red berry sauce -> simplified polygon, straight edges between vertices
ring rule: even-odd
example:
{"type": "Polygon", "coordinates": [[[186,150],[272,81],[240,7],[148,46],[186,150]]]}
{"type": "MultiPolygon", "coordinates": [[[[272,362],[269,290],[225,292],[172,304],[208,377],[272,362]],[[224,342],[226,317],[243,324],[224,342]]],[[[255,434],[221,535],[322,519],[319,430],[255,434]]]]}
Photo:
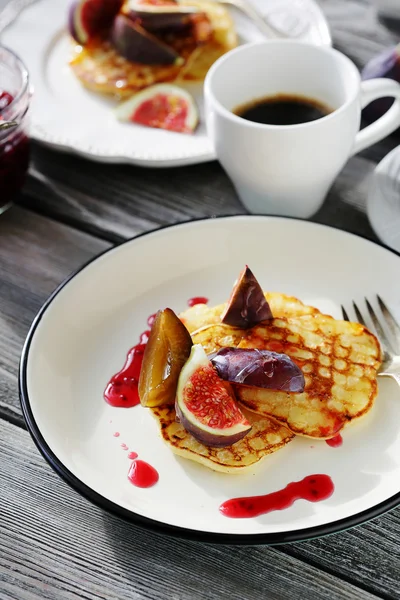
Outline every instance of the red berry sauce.
{"type": "Polygon", "coordinates": [[[284,489],[264,495],[260,496],[237,498],[232,499],[225,502],[220,506],[220,512],[225,516],[232,518],[251,518],[274,511],[289,508],[296,500],[303,499],[312,502],[316,502],[324,500],[330,497],[334,490],[334,485],[331,479],[328,475],[320,474],[316,474],[305,477],[302,481],[289,483],[284,489]]]}
{"type": "Polygon", "coordinates": [[[131,465],[128,474],[128,478],[132,484],[136,486],[136,487],[145,488],[151,487],[157,483],[159,479],[159,475],[156,469],[149,464],[144,461],[140,460],[134,460],[131,465]]]}
{"type": "Polygon", "coordinates": [[[200,297],[194,297],[188,300],[188,306],[191,307],[192,307],[198,304],[207,304],[209,300],[207,299],[209,298],[198,296],[200,297]]]}
{"type": "MultiPolygon", "coordinates": [[[[30,146],[29,141],[21,126],[17,126],[15,130],[11,130],[0,137],[0,208],[8,204],[15,199],[25,180],[26,173],[28,169],[30,153],[30,146]]],[[[0,112],[5,112],[0,116],[0,120],[7,120],[6,108],[13,102],[13,96],[6,91],[0,89],[0,112]]]]}
{"type": "Polygon", "coordinates": [[[334,437],[330,439],[325,440],[327,445],[334,448],[339,447],[343,444],[343,439],[340,433],[334,437]]]}

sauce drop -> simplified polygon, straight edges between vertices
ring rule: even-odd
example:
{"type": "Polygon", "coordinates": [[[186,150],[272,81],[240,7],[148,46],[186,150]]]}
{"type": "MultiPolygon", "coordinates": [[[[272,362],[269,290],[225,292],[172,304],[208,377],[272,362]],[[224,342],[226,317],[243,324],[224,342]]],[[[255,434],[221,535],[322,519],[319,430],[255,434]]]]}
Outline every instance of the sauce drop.
{"type": "Polygon", "coordinates": [[[132,460],[137,458],[138,456],[138,454],[136,452],[132,451],[130,453],[129,451],[128,457],[129,459],[133,459],[132,460]]]}
{"type": "Polygon", "coordinates": [[[296,500],[303,499],[312,502],[316,502],[324,500],[330,497],[334,490],[334,485],[330,477],[324,474],[316,474],[305,477],[302,481],[289,483],[284,489],[269,494],[258,496],[237,498],[231,499],[223,503],[220,507],[220,511],[224,516],[234,518],[249,518],[254,517],[274,511],[289,508],[296,500]]]}
{"type": "Polygon", "coordinates": [[[334,448],[339,447],[343,444],[343,439],[340,433],[330,439],[325,440],[327,445],[334,448]]]}
{"type": "Polygon", "coordinates": [[[140,460],[134,460],[131,465],[128,474],[128,478],[131,482],[131,483],[137,487],[143,488],[147,488],[152,486],[156,484],[159,478],[159,475],[156,469],[149,464],[144,461],[140,460]]]}
{"type": "Polygon", "coordinates": [[[198,296],[200,297],[194,297],[188,300],[188,306],[191,307],[192,307],[198,304],[207,304],[209,300],[207,299],[209,298],[198,296]]]}

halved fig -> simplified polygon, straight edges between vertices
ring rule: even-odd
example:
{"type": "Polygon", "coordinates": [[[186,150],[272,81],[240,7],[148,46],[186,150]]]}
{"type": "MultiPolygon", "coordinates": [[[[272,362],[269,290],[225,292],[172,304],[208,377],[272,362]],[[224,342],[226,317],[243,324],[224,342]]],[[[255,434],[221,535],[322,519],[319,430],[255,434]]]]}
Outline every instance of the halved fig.
{"type": "Polygon", "coordinates": [[[200,11],[197,7],[183,6],[175,3],[161,4],[148,4],[140,2],[130,2],[125,10],[125,14],[130,18],[137,21],[148,31],[178,30],[189,26],[191,22],[190,17],[200,11]]]}
{"type": "Polygon", "coordinates": [[[209,357],[221,378],[232,383],[261,388],[265,388],[290,392],[303,392],[305,384],[304,376],[300,368],[285,354],[281,354],[266,350],[233,348],[223,348],[209,357]]]}
{"type": "Polygon", "coordinates": [[[171,131],[182,133],[192,133],[198,124],[198,111],[194,100],[190,94],[185,90],[172,84],[156,84],[138,93],[118,106],[116,110],[116,116],[121,121],[131,122],[146,126],[164,129],[171,131]]]}
{"type": "Polygon", "coordinates": [[[158,312],[155,318],[144,353],[138,388],[140,401],[143,406],[154,407],[163,405],[174,404],[178,380],[182,368],[189,356],[192,343],[190,335],[185,327],[176,315],[171,309],[167,308],[158,312]]]}
{"type": "Polygon", "coordinates": [[[91,38],[109,30],[113,23],[114,19],[121,9],[124,0],[79,0],[70,6],[68,23],[71,36],[81,45],[85,45],[91,38]]]}
{"type": "Polygon", "coordinates": [[[174,49],[161,41],[150,33],[147,32],[142,26],[125,15],[121,14],[115,18],[111,32],[111,41],[114,46],[121,56],[133,62],[149,65],[164,64],[175,64],[182,60],[174,49]]]}
{"type": "Polygon", "coordinates": [[[201,345],[193,345],[190,355],[179,376],[175,406],[177,417],[185,429],[203,444],[213,447],[223,447],[230,446],[244,437],[251,429],[251,425],[239,408],[229,386],[221,380],[201,345]]]}
{"type": "Polygon", "coordinates": [[[259,283],[247,265],[246,265],[235,284],[226,308],[224,312],[221,316],[221,321],[226,324],[246,329],[251,327],[263,321],[269,320],[273,318],[271,311],[259,283]]]}

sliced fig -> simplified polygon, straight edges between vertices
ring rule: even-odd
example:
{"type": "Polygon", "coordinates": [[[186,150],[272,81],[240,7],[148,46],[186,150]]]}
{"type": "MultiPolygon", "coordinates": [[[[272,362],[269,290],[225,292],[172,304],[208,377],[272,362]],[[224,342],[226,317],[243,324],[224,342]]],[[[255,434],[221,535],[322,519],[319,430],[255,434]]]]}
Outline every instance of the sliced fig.
{"type": "Polygon", "coordinates": [[[125,12],[128,17],[140,23],[145,30],[150,31],[154,31],[179,30],[190,25],[191,22],[190,17],[195,14],[199,13],[199,9],[195,7],[185,6],[173,3],[169,4],[162,4],[156,5],[137,2],[130,2],[125,12]]]}
{"type": "Polygon", "coordinates": [[[85,45],[91,38],[109,30],[113,23],[114,19],[121,9],[124,0],[79,0],[70,6],[68,23],[71,36],[81,45],[85,45]]]}
{"type": "Polygon", "coordinates": [[[281,354],[266,350],[233,348],[223,348],[209,357],[221,378],[232,383],[255,387],[291,392],[303,392],[305,384],[304,376],[300,368],[285,354],[281,354]]]}
{"type": "Polygon", "coordinates": [[[177,417],[185,429],[203,444],[213,447],[223,447],[230,446],[244,437],[251,429],[251,425],[241,411],[229,387],[221,380],[201,345],[193,345],[188,361],[184,366],[179,377],[175,406],[177,417]]]}
{"type": "Polygon", "coordinates": [[[190,94],[185,90],[172,84],[157,84],[141,91],[118,106],[116,110],[116,115],[119,120],[181,133],[192,133],[198,124],[198,111],[194,100],[190,94]]]}
{"type": "Polygon", "coordinates": [[[270,308],[266,300],[263,292],[257,280],[247,265],[246,265],[235,284],[226,308],[221,317],[221,321],[226,324],[245,329],[253,326],[263,321],[269,320],[273,318],[270,308]]]}
{"type": "Polygon", "coordinates": [[[125,58],[133,62],[149,65],[162,64],[175,64],[182,60],[174,49],[161,41],[150,33],[149,33],[140,25],[125,15],[121,14],[115,18],[111,32],[111,42],[119,53],[125,58]]]}
{"type": "Polygon", "coordinates": [[[167,308],[158,312],[155,318],[144,353],[138,388],[140,401],[143,406],[154,407],[163,405],[174,404],[178,380],[182,368],[189,356],[192,343],[190,335],[185,327],[176,315],[171,309],[167,308]]]}

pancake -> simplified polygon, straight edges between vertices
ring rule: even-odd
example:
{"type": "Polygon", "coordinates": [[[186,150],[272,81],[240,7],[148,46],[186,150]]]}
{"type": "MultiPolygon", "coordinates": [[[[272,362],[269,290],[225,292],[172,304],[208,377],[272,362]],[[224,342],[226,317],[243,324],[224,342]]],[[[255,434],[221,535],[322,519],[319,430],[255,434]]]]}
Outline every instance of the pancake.
{"type": "MultiPolygon", "coordinates": [[[[275,317],[291,317],[314,314],[318,314],[320,311],[314,307],[306,305],[297,298],[280,293],[274,292],[265,292],[265,297],[271,309],[272,313],[275,317]]],[[[190,333],[192,333],[201,328],[207,325],[216,324],[221,322],[221,316],[226,307],[226,303],[211,307],[205,304],[199,304],[192,307],[178,315],[190,333]]],[[[238,331],[243,332],[243,330],[238,331]]]]}
{"type": "Polygon", "coordinates": [[[332,437],[353,420],[366,414],[371,408],[377,393],[377,372],[381,363],[380,347],[376,337],[360,324],[337,320],[325,315],[318,314],[300,317],[276,318],[268,325],[259,325],[246,332],[239,343],[238,347],[264,349],[287,354],[303,371],[305,378],[305,388],[303,393],[292,393],[236,386],[237,397],[246,407],[260,415],[273,417],[287,426],[296,434],[309,437],[326,439],[332,437]]]}
{"type": "Polygon", "coordinates": [[[275,293],[264,293],[275,317],[270,323],[259,325],[247,330],[240,329],[221,323],[219,319],[226,305],[211,307],[199,304],[179,315],[191,334],[194,343],[200,343],[208,354],[227,346],[243,348],[258,348],[286,354],[303,370],[306,385],[304,392],[299,394],[270,390],[235,386],[237,398],[248,409],[262,416],[267,416],[278,420],[296,434],[314,438],[327,439],[332,437],[353,420],[366,414],[371,408],[377,393],[376,377],[381,361],[380,345],[376,337],[360,324],[341,321],[320,313],[317,309],[305,305],[295,298],[275,293]]]}
{"type": "Polygon", "coordinates": [[[285,426],[267,417],[261,417],[244,410],[245,415],[252,424],[252,429],[243,439],[229,447],[221,448],[214,448],[203,445],[187,432],[181,424],[175,421],[175,407],[165,406],[150,409],[159,424],[161,435],[172,451],[178,455],[201,464],[213,470],[226,473],[241,473],[250,468],[270,454],[282,448],[295,437],[285,426]]]}
{"type": "Polygon", "coordinates": [[[228,11],[220,5],[206,0],[185,0],[184,3],[190,6],[199,6],[206,14],[212,25],[212,34],[208,40],[197,40],[191,35],[184,36],[170,33],[165,35],[163,40],[176,50],[182,59],[181,65],[147,65],[133,62],[125,59],[113,48],[109,41],[99,38],[90,40],[84,47],[74,44],[73,56],[70,61],[70,67],[75,75],[85,87],[99,93],[116,95],[122,98],[130,96],[142,89],[157,83],[177,80],[203,80],[210,66],[224,53],[236,46],[237,40],[234,25],[228,11]]]}

